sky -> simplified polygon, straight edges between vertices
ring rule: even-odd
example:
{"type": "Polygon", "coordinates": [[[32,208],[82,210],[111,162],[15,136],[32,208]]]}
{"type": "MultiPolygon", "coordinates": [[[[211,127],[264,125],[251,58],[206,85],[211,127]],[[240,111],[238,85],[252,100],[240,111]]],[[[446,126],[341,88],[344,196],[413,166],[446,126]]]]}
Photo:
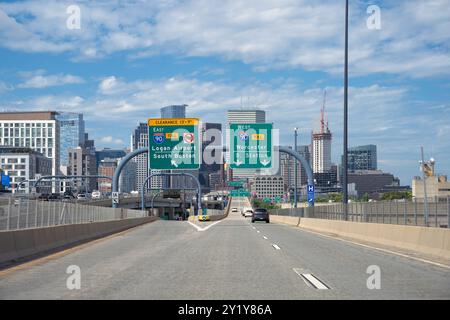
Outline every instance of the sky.
{"type": "MultiPolygon", "coordinates": [[[[342,153],[343,111],[344,1],[268,0],[208,0],[48,1],[0,1],[0,111],[50,110],[78,112],[85,114],[87,131],[99,147],[121,148],[129,146],[131,132],[139,122],[146,122],[148,117],[160,117],[159,108],[173,104],[188,104],[187,116],[200,118],[206,122],[225,122],[227,109],[256,108],[265,110],[267,120],[280,130],[281,145],[293,145],[294,126],[300,128],[299,144],[309,144],[311,131],[318,128],[320,113],[326,91],[326,114],[333,137],[332,160],[338,164],[342,153]]],[[[376,144],[378,148],[378,167],[400,178],[402,184],[409,185],[413,176],[419,175],[420,146],[424,145],[426,158],[435,157],[438,172],[450,175],[450,18],[450,0],[371,1],[351,0],[349,14],[349,146],[376,144]]]]}

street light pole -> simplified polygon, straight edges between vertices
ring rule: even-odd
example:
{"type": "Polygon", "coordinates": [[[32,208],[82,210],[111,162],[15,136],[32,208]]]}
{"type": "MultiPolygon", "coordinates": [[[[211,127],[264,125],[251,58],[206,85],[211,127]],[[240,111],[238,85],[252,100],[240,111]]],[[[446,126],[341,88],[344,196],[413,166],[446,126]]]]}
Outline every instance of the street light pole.
{"type": "Polygon", "coordinates": [[[345,52],[344,75],[344,119],[343,150],[343,197],[344,219],[347,220],[348,218],[348,20],[349,2],[350,1],[346,0],[345,17],[345,52]]]}
{"type": "MultiPolygon", "coordinates": [[[[297,172],[297,168],[298,164],[296,160],[294,162],[294,208],[297,208],[297,201],[298,203],[297,196],[297,187],[298,189],[297,181],[297,177],[298,173],[297,172]]],[[[298,127],[294,128],[294,151],[297,152],[297,145],[298,127]]]]}

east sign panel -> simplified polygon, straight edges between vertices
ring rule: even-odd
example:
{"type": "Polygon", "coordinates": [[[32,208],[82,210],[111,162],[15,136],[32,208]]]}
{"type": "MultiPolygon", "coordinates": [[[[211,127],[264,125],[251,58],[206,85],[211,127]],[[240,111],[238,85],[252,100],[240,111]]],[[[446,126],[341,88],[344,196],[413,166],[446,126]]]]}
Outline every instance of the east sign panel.
{"type": "Polygon", "coordinates": [[[230,167],[233,169],[255,169],[272,168],[272,124],[266,123],[248,123],[246,124],[230,124],[229,130],[230,152],[230,167]]]}
{"type": "Polygon", "coordinates": [[[195,170],[200,168],[200,143],[198,125],[199,127],[199,119],[195,118],[156,118],[148,120],[149,134],[149,168],[163,170],[195,170]]]}

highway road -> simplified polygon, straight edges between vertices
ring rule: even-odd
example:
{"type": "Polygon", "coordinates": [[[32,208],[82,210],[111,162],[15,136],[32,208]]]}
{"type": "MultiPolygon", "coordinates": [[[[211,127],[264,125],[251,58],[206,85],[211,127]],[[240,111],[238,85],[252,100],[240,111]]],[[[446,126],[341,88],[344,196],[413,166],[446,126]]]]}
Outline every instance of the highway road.
{"type": "MultiPolygon", "coordinates": [[[[0,271],[0,299],[244,299],[450,299],[450,270],[442,267],[323,236],[288,226],[271,223],[252,223],[238,213],[233,213],[226,219],[219,222],[197,222],[159,221],[101,240],[13,269],[0,271]],[[66,272],[70,265],[80,266],[81,274],[81,289],[68,290],[66,283],[69,276],[66,272]],[[370,276],[366,270],[371,266],[380,270],[380,289],[369,289],[366,282],[370,276]]],[[[231,207],[249,205],[244,201],[233,201],[231,207]]]]}

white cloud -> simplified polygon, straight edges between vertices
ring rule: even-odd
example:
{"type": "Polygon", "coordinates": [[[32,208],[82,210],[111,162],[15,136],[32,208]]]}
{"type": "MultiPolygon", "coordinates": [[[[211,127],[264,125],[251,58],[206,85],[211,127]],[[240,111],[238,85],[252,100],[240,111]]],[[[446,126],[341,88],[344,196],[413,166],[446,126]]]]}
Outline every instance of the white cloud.
{"type": "MultiPolygon", "coordinates": [[[[81,2],[82,30],[70,30],[66,28],[66,4],[55,0],[46,2],[45,6],[35,1],[0,4],[0,39],[3,46],[14,50],[38,52],[70,52],[76,60],[98,58],[120,51],[127,51],[131,57],[143,57],[160,53],[169,53],[179,56],[211,56],[240,61],[250,64],[258,71],[276,68],[301,68],[307,70],[341,73],[343,57],[343,2],[331,1],[279,0],[275,1],[265,0],[251,1],[247,0],[215,1],[208,0],[128,2],[117,2],[113,5],[106,5],[96,2],[81,2]]],[[[352,2],[350,21],[350,52],[351,72],[356,75],[363,75],[375,72],[405,75],[413,77],[425,77],[450,74],[450,33],[450,7],[448,0],[416,1],[381,3],[381,30],[368,30],[366,26],[367,12],[365,2],[352,2]]]]}
{"type": "Polygon", "coordinates": [[[44,70],[37,70],[33,72],[19,72],[20,76],[26,80],[17,86],[20,88],[44,88],[56,86],[60,86],[70,84],[79,84],[84,83],[84,80],[80,77],[68,74],[46,75],[44,70]]]}
{"type": "MultiPolygon", "coordinates": [[[[203,121],[225,123],[227,109],[240,107],[242,101],[244,107],[258,107],[267,111],[267,121],[274,122],[276,128],[281,128],[281,143],[288,144],[292,143],[293,131],[288,128],[300,127],[299,144],[310,144],[310,131],[318,125],[323,96],[324,86],[308,86],[293,80],[276,81],[269,83],[260,81],[251,84],[204,81],[192,78],[176,77],[157,80],[142,79],[128,82],[115,76],[99,80],[99,89],[93,97],[85,97],[61,95],[47,95],[20,101],[0,107],[9,109],[58,110],[68,110],[85,113],[85,119],[103,134],[101,142],[105,144],[124,145],[135,125],[152,117],[158,117],[160,107],[171,104],[188,104],[188,116],[200,117],[203,121]],[[116,85],[120,83],[120,91],[116,85]]],[[[418,145],[432,146],[441,153],[433,154],[440,159],[446,159],[450,145],[450,140],[446,139],[448,135],[448,121],[446,117],[437,117],[437,113],[443,115],[450,113],[450,105],[446,104],[433,105],[423,102],[411,100],[409,95],[413,88],[403,87],[386,87],[378,84],[362,87],[349,87],[349,146],[372,143],[377,144],[380,158],[387,161],[381,167],[389,171],[409,172],[416,169],[398,165],[402,159],[416,159],[418,145]]],[[[330,86],[326,88],[327,92],[326,114],[333,134],[333,159],[337,162],[342,152],[342,130],[343,88],[330,86]]]]}
{"type": "Polygon", "coordinates": [[[121,139],[116,139],[111,136],[106,136],[101,138],[98,140],[102,143],[107,144],[122,145],[122,146],[124,145],[124,141],[121,139]]]}

